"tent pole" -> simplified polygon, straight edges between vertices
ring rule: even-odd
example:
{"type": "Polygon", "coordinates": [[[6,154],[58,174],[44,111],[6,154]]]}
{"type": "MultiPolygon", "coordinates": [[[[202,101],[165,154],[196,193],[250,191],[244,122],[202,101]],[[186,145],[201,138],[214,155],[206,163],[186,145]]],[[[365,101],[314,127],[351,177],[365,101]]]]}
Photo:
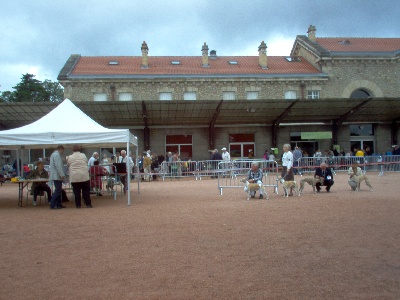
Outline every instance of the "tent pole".
{"type": "MultiPolygon", "coordinates": [[[[137,170],[138,170],[137,174],[139,174],[138,163],[139,159],[138,161],[138,141],[137,143],[136,150],[135,165],[137,170]]],[[[139,175],[137,176],[138,184],[138,194],[140,194],[140,180],[141,182],[139,175]]]]}
{"type": "Polygon", "coordinates": [[[127,177],[128,195],[128,206],[132,205],[131,204],[130,193],[131,195],[130,190],[131,173],[130,158],[129,140],[129,136],[128,134],[127,150],[126,157],[127,157],[126,161],[127,167],[127,177]]]}
{"type": "Polygon", "coordinates": [[[17,158],[16,157],[17,161],[17,168],[16,173],[18,178],[20,175],[20,169],[19,162],[20,158],[19,153],[19,149],[16,150],[17,158]]]}

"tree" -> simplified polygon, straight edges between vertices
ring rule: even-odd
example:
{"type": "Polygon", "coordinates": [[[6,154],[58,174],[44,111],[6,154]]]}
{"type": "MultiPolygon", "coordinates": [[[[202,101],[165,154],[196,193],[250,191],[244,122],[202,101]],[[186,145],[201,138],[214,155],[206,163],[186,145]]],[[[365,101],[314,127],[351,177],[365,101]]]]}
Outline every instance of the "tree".
{"type": "Polygon", "coordinates": [[[42,84],[46,91],[48,91],[50,94],[50,102],[61,102],[63,101],[64,93],[62,86],[57,82],[53,82],[49,80],[45,80],[42,84]]]}
{"type": "Polygon", "coordinates": [[[11,92],[7,91],[0,93],[0,102],[62,102],[64,94],[62,86],[57,82],[53,82],[50,80],[46,80],[42,82],[34,78],[36,75],[28,74],[22,75],[21,82],[14,87],[15,91],[11,92]]]}
{"type": "Polygon", "coordinates": [[[14,102],[14,93],[9,91],[5,91],[0,94],[0,102],[14,102]]]}
{"type": "Polygon", "coordinates": [[[22,76],[21,81],[17,86],[13,87],[15,89],[14,96],[14,102],[50,102],[50,92],[46,91],[42,84],[39,80],[35,79],[35,75],[30,74],[26,73],[26,74],[22,76]]]}

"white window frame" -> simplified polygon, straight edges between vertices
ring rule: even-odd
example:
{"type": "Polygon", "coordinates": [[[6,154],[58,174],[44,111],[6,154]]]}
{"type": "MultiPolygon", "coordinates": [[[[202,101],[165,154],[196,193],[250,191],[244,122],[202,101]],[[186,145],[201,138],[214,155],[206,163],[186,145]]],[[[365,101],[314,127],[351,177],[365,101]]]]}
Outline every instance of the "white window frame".
{"type": "Polygon", "coordinates": [[[172,99],[172,92],[160,92],[159,95],[159,100],[164,101],[171,101],[172,99]]]}
{"type": "Polygon", "coordinates": [[[257,91],[247,91],[246,94],[246,99],[249,100],[255,100],[259,99],[259,92],[257,91]]]}
{"type": "Polygon", "coordinates": [[[197,100],[197,96],[196,92],[185,92],[184,95],[184,100],[192,101],[197,100]]]}
{"type": "Polygon", "coordinates": [[[105,93],[94,93],[93,98],[94,101],[98,102],[102,102],[107,101],[107,94],[105,93]]]}
{"type": "Polygon", "coordinates": [[[123,92],[119,93],[119,101],[132,101],[133,99],[133,97],[132,93],[128,92],[123,92]]]}
{"type": "Polygon", "coordinates": [[[320,99],[320,91],[318,90],[308,90],[307,93],[307,99],[320,99]]]}
{"type": "Polygon", "coordinates": [[[297,99],[297,92],[293,90],[290,90],[286,91],[284,96],[286,100],[287,99],[297,99]]]}
{"type": "Polygon", "coordinates": [[[222,94],[222,99],[225,100],[234,100],[236,99],[236,95],[234,91],[224,91],[222,94]]]}

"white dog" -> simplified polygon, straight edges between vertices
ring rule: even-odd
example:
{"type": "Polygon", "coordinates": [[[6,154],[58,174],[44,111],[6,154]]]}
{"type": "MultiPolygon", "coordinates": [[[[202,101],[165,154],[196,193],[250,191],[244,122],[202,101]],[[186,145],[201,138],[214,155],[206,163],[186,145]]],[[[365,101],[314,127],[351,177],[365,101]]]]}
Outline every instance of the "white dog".
{"type": "Polygon", "coordinates": [[[267,201],[269,198],[269,197],[261,181],[260,181],[257,183],[251,183],[245,178],[244,178],[239,181],[246,183],[245,184],[244,191],[247,192],[247,200],[249,200],[251,196],[253,198],[256,191],[260,191],[260,197],[264,194],[267,201]]]}
{"type": "Polygon", "coordinates": [[[354,191],[360,191],[360,185],[362,181],[365,181],[366,185],[370,188],[370,191],[373,191],[373,188],[368,179],[367,175],[363,174],[364,175],[357,175],[359,176],[353,175],[354,176],[350,179],[349,184],[352,185],[350,186],[356,190],[354,191]]]}
{"type": "Polygon", "coordinates": [[[294,191],[294,193],[300,196],[300,192],[297,184],[296,181],[285,181],[284,178],[280,178],[276,179],[283,185],[284,192],[283,197],[287,197],[289,196],[290,188],[292,187],[294,191]]]}

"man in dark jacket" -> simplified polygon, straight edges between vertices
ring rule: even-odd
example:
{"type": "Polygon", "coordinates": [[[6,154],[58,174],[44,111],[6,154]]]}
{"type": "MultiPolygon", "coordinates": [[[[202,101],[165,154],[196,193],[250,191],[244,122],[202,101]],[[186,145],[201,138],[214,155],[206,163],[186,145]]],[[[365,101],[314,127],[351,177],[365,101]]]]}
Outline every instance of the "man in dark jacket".
{"type": "MultiPolygon", "coordinates": [[[[314,176],[314,178],[318,179],[323,178],[323,185],[326,186],[326,191],[329,192],[331,187],[334,183],[333,179],[333,175],[331,169],[327,167],[326,163],[321,163],[320,167],[316,168],[314,176]]],[[[320,192],[321,188],[321,183],[317,181],[316,186],[317,192],[320,192]]]]}

